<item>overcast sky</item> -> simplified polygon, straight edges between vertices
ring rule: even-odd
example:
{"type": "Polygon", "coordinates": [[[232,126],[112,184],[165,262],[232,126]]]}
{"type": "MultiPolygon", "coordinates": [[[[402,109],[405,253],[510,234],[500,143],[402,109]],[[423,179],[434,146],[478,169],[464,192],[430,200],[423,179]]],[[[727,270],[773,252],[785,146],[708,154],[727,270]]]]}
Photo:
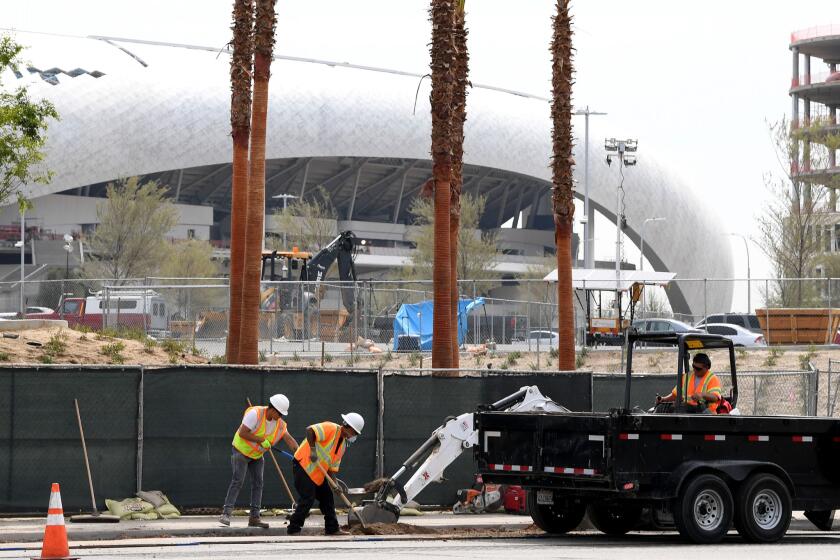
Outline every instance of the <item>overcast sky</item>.
{"type": "MultiPolygon", "coordinates": [[[[788,45],[791,30],[840,21],[840,4],[835,0],[708,0],[702,3],[666,0],[580,0],[573,3],[577,71],[574,104],[608,112],[609,116],[592,119],[593,138],[630,136],[640,139],[639,160],[648,153],[676,170],[694,192],[708,201],[724,231],[755,235],[754,219],[765,196],[763,174],[779,170],[766,125],[788,114],[791,57],[788,45]]],[[[429,27],[426,0],[278,0],[277,50],[280,54],[337,60],[424,73],[428,67],[429,27]]],[[[4,0],[0,12],[4,28],[81,35],[95,34],[222,47],[229,39],[231,0],[4,0]]],[[[547,0],[469,0],[467,4],[472,81],[548,96],[550,84],[549,38],[554,2],[547,0]]],[[[733,239],[736,275],[745,276],[743,241],[733,239]]],[[[769,272],[758,247],[752,244],[753,278],[769,272]]],[[[610,243],[599,243],[598,256],[611,254],[610,243]]]]}

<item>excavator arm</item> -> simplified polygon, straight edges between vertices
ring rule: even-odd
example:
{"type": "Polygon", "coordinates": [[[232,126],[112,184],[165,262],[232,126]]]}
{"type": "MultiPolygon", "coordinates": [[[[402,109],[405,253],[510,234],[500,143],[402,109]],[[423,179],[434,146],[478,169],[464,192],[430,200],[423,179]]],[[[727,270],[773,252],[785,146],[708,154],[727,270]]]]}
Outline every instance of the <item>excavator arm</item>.
{"type": "MultiPolygon", "coordinates": [[[[477,444],[478,432],[474,427],[474,413],[465,413],[455,417],[449,417],[445,423],[432,432],[431,436],[425,441],[379,489],[372,503],[366,504],[362,510],[362,516],[366,523],[395,523],[399,518],[401,509],[431,483],[440,481],[446,468],[451,464],[465,451],[477,444]],[[398,480],[407,473],[411,473],[404,485],[398,480]]],[[[483,408],[487,410],[518,412],[569,412],[566,408],[543,395],[536,386],[524,386],[519,391],[483,408]]]]}
{"type": "MultiPolygon", "coordinates": [[[[355,282],[357,278],[354,264],[356,236],[350,231],[343,231],[319,252],[313,256],[301,272],[301,282],[318,282],[322,281],[333,264],[338,260],[340,282],[355,282]]],[[[344,306],[351,314],[355,309],[354,288],[342,288],[341,293],[344,306]]]]}

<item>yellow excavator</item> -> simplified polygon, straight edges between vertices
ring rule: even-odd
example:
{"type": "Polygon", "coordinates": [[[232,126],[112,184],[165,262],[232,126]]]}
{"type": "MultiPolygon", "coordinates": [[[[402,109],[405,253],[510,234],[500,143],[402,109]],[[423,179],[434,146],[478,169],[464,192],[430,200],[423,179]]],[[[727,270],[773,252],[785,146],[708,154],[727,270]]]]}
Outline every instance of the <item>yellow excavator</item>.
{"type": "Polygon", "coordinates": [[[354,283],[357,279],[354,263],[356,251],[356,236],[350,231],[343,231],[315,255],[297,250],[264,252],[262,256],[262,279],[266,286],[261,295],[261,315],[266,317],[275,325],[274,334],[296,339],[319,338],[325,340],[338,340],[341,330],[356,310],[354,283]],[[325,309],[319,303],[323,295],[321,283],[336,260],[338,264],[339,279],[342,284],[340,290],[343,308],[325,309]]]}
{"type": "MultiPolygon", "coordinates": [[[[260,337],[281,337],[298,340],[315,338],[337,341],[348,319],[357,309],[353,284],[357,279],[354,263],[356,251],[356,236],[350,231],[343,231],[320,251],[314,254],[302,251],[295,247],[290,251],[267,251],[262,253],[262,286],[260,300],[260,337]],[[325,290],[321,283],[336,260],[338,262],[341,298],[343,306],[327,310],[320,303],[325,290]]],[[[209,312],[202,317],[199,329],[209,334],[223,331],[227,323],[227,312],[209,312]]]]}

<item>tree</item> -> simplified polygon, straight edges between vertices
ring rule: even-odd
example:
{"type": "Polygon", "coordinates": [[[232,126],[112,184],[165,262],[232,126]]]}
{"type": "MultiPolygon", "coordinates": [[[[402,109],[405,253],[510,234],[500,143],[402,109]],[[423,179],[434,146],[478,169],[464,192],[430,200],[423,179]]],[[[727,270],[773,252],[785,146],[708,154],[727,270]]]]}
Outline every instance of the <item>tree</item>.
{"type": "MultiPolygon", "coordinates": [[[[166,278],[166,284],[195,284],[195,278],[213,278],[219,274],[219,267],[213,260],[213,247],[208,241],[193,239],[177,242],[168,246],[167,254],[159,273],[166,278]]],[[[219,288],[197,288],[187,287],[175,290],[166,290],[164,294],[171,308],[176,308],[180,310],[183,317],[193,317],[192,310],[199,310],[217,307],[219,299],[224,297],[226,290],[223,286],[219,288]]]]}
{"type": "Polygon", "coordinates": [[[162,265],[168,251],[166,234],[178,224],[178,212],[173,203],[164,197],[168,190],[152,180],[141,184],[136,176],[107,185],[107,200],[96,207],[99,223],[89,241],[90,255],[85,267],[88,276],[116,280],[119,285],[126,280],[155,274],[162,265]]]}
{"type": "Polygon", "coordinates": [[[434,314],[433,323],[432,368],[448,369],[452,367],[452,315],[450,244],[450,197],[452,165],[451,127],[453,92],[453,67],[455,47],[453,33],[455,9],[453,0],[431,0],[432,39],[431,44],[431,89],[430,100],[432,121],[431,146],[433,165],[434,202],[435,215],[434,219],[433,292],[433,304],[434,314]]]}
{"type": "MultiPolygon", "coordinates": [[[[468,280],[496,279],[497,274],[494,270],[499,254],[496,245],[496,232],[480,232],[479,227],[480,218],[484,211],[486,200],[484,196],[475,197],[466,193],[460,200],[461,205],[457,251],[457,277],[468,280]]],[[[409,210],[415,217],[416,228],[408,235],[417,247],[411,257],[411,264],[404,273],[404,277],[420,279],[429,279],[433,273],[433,258],[435,250],[435,232],[434,227],[435,211],[432,201],[427,198],[415,198],[409,210]]]]}
{"type": "MultiPolygon", "coordinates": [[[[18,87],[13,93],[3,90],[0,82],[0,205],[22,186],[33,183],[49,183],[50,173],[42,169],[38,165],[44,158],[43,148],[46,141],[46,135],[49,119],[58,119],[58,113],[52,104],[45,100],[35,101],[30,98],[25,87],[18,87]]],[[[0,76],[7,74],[7,71],[17,72],[20,62],[19,56],[23,49],[11,37],[3,35],[0,39],[0,76]]]]}
{"type": "Polygon", "coordinates": [[[226,359],[228,363],[239,363],[240,333],[242,321],[242,300],[244,280],[249,172],[248,154],[250,137],[251,103],[251,78],[253,70],[254,39],[253,35],[254,17],[253,0],[234,0],[232,52],[230,72],[231,80],[231,125],[233,145],[232,168],[230,278],[228,330],[226,345],[226,359]]]}
{"type": "Polygon", "coordinates": [[[254,82],[249,160],[250,160],[244,270],[245,280],[243,285],[239,361],[244,364],[257,364],[259,360],[260,287],[261,257],[264,236],[265,182],[265,160],[269,81],[276,23],[275,0],[256,0],[256,14],[254,28],[254,82]]]}
{"type": "Polygon", "coordinates": [[[219,267],[213,260],[213,246],[207,241],[195,239],[175,242],[169,246],[166,257],[160,269],[160,273],[166,278],[176,279],[181,278],[187,278],[191,279],[216,277],[219,273],[219,267]]]}
{"type": "MultiPolygon", "coordinates": [[[[781,171],[765,174],[765,184],[772,195],[758,219],[759,235],[755,240],[770,261],[777,279],[771,294],[764,294],[769,303],[786,307],[799,307],[812,304],[816,295],[814,287],[795,280],[783,280],[804,278],[812,275],[814,268],[822,253],[822,232],[829,223],[827,211],[832,210],[831,204],[826,205],[828,188],[833,189],[840,185],[831,183],[824,186],[815,186],[799,179],[795,173],[799,168],[799,144],[805,140],[812,140],[825,132],[821,123],[812,123],[802,128],[790,128],[785,118],[768,126],[781,171]]],[[[825,168],[828,158],[828,151],[805,149],[807,168],[825,168]]],[[[822,138],[825,144],[836,143],[836,139],[822,138]]]]}
{"type": "MultiPolygon", "coordinates": [[[[453,67],[454,75],[453,104],[451,129],[452,155],[452,176],[450,198],[450,247],[459,247],[459,226],[461,206],[460,202],[462,185],[464,126],[466,118],[466,101],[468,81],[468,69],[467,30],[465,26],[465,0],[457,0],[454,29],[455,58],[453,67]]],[[[460,251],[450,250],[451,293],[453,324],[457,325],[459,304],[458,276],[458,260],[460,251]]],[[[452,368],[459,367],[458,329],[452,329],[452,368]]]]}
{"type": "Polygon", "coordinates": [[[553,186],[553,202],[558,280],[557,284],[558,298],[559,369],[566,371],[575,369],[574,312],[572,280],[572,264],[571,251],[574,213],[573,192],[573,169],[574,161],[572,153],[571,104],[573,65],[572,67],[572,40],[571,19],[567,0],[557,0],[557,14],[553,18],[553,37],[550,48],[552,56],[552,99],[551,104],[553,153],[551,162],[553,186]]]}
{"type": "Polygon", "coordinates": [[[289,250],[296,246],[301,250],[316,253],[329,243],[337,235],[336,226],[337,213],[329,200],[327,192],[322,185],[310,191],[306,200],[296,200],[285,208],[276,212],[273,217],[276,228],[285,234],[285,244],[282,236],[274,236],[267,240],[267,246],[275,250],[289,250]]]}

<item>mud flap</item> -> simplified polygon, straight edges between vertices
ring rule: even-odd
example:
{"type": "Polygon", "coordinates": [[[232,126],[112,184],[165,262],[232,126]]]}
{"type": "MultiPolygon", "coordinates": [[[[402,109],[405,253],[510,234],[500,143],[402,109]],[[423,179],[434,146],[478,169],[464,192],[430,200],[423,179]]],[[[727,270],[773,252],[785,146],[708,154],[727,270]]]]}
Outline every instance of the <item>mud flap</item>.
{"type": "Polygon", "coordinates": [[[835,510],[822,510],[820,511],[805,511],[804,514],[807,519],[820,530],[825,531],[832,531],[835,510]]]}

